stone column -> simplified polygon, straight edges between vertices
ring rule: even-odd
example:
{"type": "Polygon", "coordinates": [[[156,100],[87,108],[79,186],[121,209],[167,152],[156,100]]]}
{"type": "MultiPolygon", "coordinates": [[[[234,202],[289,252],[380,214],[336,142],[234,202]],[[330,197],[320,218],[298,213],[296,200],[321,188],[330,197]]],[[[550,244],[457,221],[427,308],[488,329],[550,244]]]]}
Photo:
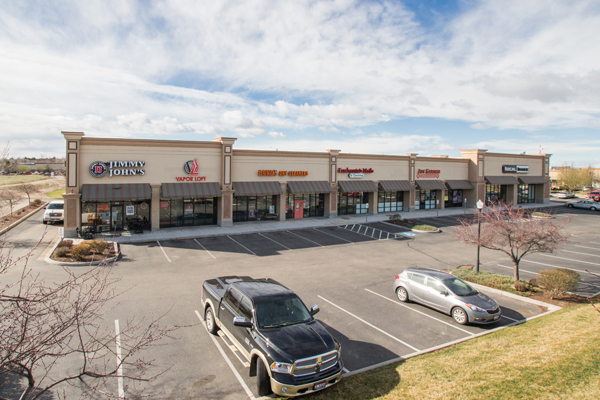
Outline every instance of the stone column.
{"type": "Polygon", "coordinates": [[[232,177],[233,151],[233,144],[238,139],[221,137],[212,140],[216,142],[220,142],[222,146],[221,161],[221,172],[220,181],[222,196],[218,201],[217,220],[217,225],[224,227],[233,226],[232,210],[233,202],[233,197],[234,191],[232,185],[233,175],[232,177]]]}
{"type": "Polygon", "coordinates": [[[69,237],[73,238],[77,237],[76,228],[81,228],[81,197],[80,193],[81,177],[83,170],[80,166],[80,156],[81,140],[84,135],[84,132],[61,132],[65,138],[66,144],[66,184],[65,193],[63,197],[65,201],[64,206],[64,231],[65,237],[69,237]]]}
{"type": "Polygon", "coordinates": [[[485,153],[488,151],[484,149],[474,149],[470,150],[460,150],[463,158],[470,159],[469,168],[469,180],[475,188],[467,193],[463,192],[464,196],[467,198],[466,207],[469,208],[476,208],[476,204],[479,199],[485,203],[485,153]]]}
{"type": "Polygon", "coordinates": [[[160,229],[160,210],[161,184],[151,184],[151,211],[150,209],[151,229],[152,231],[156,231],[160,229]]]}
{"type": "Polygon", "coordinates": [[[234,190],[222,190],[222,195],[219,199],[218,206],[217,220],[217,224],[222,227],[228,227],[233,226],[232,209],[233,202],[233,198],[234,190]]]}
{"type": "Polygon", "coordinates": [[[440,204],[437,208],[441,209],[445,209],[445,196],[447,192],[447,190],[440,190],[440,197],[439,202],[440,200],[440,204]]]}
{"type": "Polygon", "coordinates": [[[378,200],[378,192],[369,192],[368,197],[369,200],[368,213],[373,214],[377,214],[378,206],[377,202],[378,200]]]}
{"type": "Polygon", "coordinates": [[[326,150],[330,153],[329,168],[329,181],[330,185],[333,190],[333,193],[327,194],[325,196],[325,208],[324,212],[326,217],[333,218],[337,217],[338,213],[338,191],[337,168],[337,159],[339,156],[340,150],[326,150]]]}
{"type": "Polygon", "coordinates": [[[64,238],[77,238],[76,228],[81,229],[81,194],[77,193],[66,193],[62,195],[64,200],[64,238]]]}
{"type": "Polygon", "coordinates": [[[278,197],[277,207],[276,211],[278,215],[278,220],[281,221],[285,221],[286,219],[286,207],[287,201],[286,203],[287,189],[287,183],[285,182],[280,182],[283,194],[279,196],[278,197]]]}
{"type": "MultiPolygon", "coordinates": [[[[411,185],[415,186],[416,176],[416,168],[415,163],[418,153],[406,153],[409,158],[408,179],[410,181],[411,185]]],[[[416,191],[409,191],[409,200],[408,205],[403,207],[408,211],[411,212],[415,210],[415,206],[416,198],[416,191]]]]}

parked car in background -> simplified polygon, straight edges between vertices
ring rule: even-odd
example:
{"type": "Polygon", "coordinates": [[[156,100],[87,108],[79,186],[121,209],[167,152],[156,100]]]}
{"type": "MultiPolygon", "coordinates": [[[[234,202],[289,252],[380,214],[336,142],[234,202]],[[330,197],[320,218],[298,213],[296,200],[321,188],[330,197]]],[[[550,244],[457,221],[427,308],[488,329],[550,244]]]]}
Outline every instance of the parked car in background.
{"type": "Polygon", "coordinates": [[[64,200],[54,200],[56,201],[51,201],[45,209],[43,217],[43,224],[47,224],[49,222],[64,222],[64,200]]]}
{"type": "Polygon", "coordinates": [[[400,274],[395,276],[394,289],[399,300],[403,302],[413,301],[427,306],[452,316],[457,323],[464,325],[470,323],[484,324],[498,321],[501,316],[501,310],[497,302],[486,295],[478,291],[466,282],[450,274],[431,269],[419,268],[407,268],[400,274]]]}
{"type": "Polygon", "coordinates": [[[574,193],[566,192],[558,192],[560,193],[556,193],[555,196],[557,198],[564,198],[562,199],[574,198],[576,197],[574,193]]]}
{"type": "Polygon", "coordinates": [[[600,192],[599,190],[596,190],[592,191],[586,195],[586,199],[595,200],[593,201],[599,202],[600,200],[600,192]]]}
{"type": "Polygon", "coordinates": [[[565,205],[570,208],[577,208],[588,209],[594,211],[598,210],[600,207],[600,205],[596,202],[592,200],[579,200],[581,201],[565,203],[565,205]]]}

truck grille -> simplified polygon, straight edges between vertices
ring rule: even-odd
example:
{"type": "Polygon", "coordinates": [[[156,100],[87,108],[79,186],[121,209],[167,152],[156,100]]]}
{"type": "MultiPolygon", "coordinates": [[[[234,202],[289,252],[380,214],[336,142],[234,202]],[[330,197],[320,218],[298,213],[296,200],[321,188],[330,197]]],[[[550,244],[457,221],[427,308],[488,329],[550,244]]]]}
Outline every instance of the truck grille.
{"type": "Polygon", "coordinates": [[[333,367],[338,363],[338,353],[336,349],[334,351],[316,356],[299,360],[294,365],[292,372],[293,376],[300,377],[315,374],[333,367]]]}
{"type": "Polygon", "coordinates": [[[57,213],[50,213],[50,216],[53,217],[59,217],[63,214],[57,213]]]}

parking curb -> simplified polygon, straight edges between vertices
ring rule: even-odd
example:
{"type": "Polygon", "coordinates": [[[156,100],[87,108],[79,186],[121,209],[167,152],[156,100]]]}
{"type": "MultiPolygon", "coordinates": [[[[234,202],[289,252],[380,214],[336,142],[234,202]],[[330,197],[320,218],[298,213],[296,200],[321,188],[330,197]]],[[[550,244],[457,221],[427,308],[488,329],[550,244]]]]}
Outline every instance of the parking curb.
{"type": "Polygon", "coordinates": [[[562,307],[529,298],[524,296],[520,296],[512,293],[489,287],[482,285],[476,284],[470,281],[469,284],[477,288],[477,289],[489,291],[502,296],[520,300],[539,306],[544,307],[551,311],[559,311],[562,307]]]}
{"type": "Polygon", "coordinates": [[[9,231],[13,228],[17,226],[39,211],[48,204],[47,202],[43,202],[43,204],[39,207],[17,221],[7,227],[0,230],[0,235],[5,233],[9,231]]]}

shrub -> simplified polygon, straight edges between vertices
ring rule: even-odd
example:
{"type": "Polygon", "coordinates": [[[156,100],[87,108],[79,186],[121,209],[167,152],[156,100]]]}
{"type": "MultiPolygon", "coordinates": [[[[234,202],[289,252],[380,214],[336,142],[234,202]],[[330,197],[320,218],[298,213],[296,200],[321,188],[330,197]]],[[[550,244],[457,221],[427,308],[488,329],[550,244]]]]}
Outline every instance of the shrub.
{"type": "Polygon", "coordinates": [[[81,261],[85,261],[85,257],[90,255],[91,253],[91,247],[88,242],[83,242],[71,247],[71,253],[73,257],[77,260],[81,261]]]}
{"type": "Polygon", "coordinates": [[[534,278],[528,281],[531,286],[534,287],[538,287],[537,280],[534,278]]]}
{"type": "Polygon", "coordinates": [[[55,251],[55,255],[56,257],[60,257],[62,258],[67,257],[67,255],[69,251],[69,247],[57,247],[57,249],[55,251]]]}
{"type": "Polygon", "coordinates": [[[559,268],[552,270],[544,270],[540,271],[537,277],[537,282],[539,286],[547,290],[551,298],[552,299],[563,295],[567,292],[572,290],[576,287],[580,280],[580,276],[577,272],[563,268],[559,268]]]}
{"type": "Polygon", "coordinates": [[[498,274],[487,271],[482,271],[478,273],[470,269],[456,269],[452,271],[453,275],[467,281],[498,289],[525,296],[530,296],[533,291],[540,291],[529,283],[521,280],[516,283],[514,282],[514,278],[510,276],[498,274]],[[525,287],[525,291],[521,291],[517,289],[517,285],[521,288],[525,287]]]}
{"type": "Polygon", "coordinates": [[[103,239],[98,239],[89,241],[82,242],[88,244],[90,247],[90,251],[95,253],[98,254],[103,254],[105,250],[109,247],[109,243],[107,242],[103,239]]]}
{"type": "Polygon", "coordinates": [[[32,201],[32,205],[37,206],[41,205],[42,201],[39,199],[35,199],[32,201]]]}
{"type": "Polygon", "coordinates": [[[518,281],[514,283],[514,289],[519,292],[525,292],[527,291],[527,287],[524,282],[518,281]]]}
{"type": "Polygon", "coordinates": [[[65,240],[63,239],[58,245],[57,247],[59,248],[61,247],[65,247],[69,248],[73,246],[73,241],[71,240],[65,240]]]}
{"type": "Polygon", "coordinates": [[[397,221],[401,220],[401,215],[399,214],[394,214],[390,216],[389,215],[389,220],[392,221],[397,221]]]}

